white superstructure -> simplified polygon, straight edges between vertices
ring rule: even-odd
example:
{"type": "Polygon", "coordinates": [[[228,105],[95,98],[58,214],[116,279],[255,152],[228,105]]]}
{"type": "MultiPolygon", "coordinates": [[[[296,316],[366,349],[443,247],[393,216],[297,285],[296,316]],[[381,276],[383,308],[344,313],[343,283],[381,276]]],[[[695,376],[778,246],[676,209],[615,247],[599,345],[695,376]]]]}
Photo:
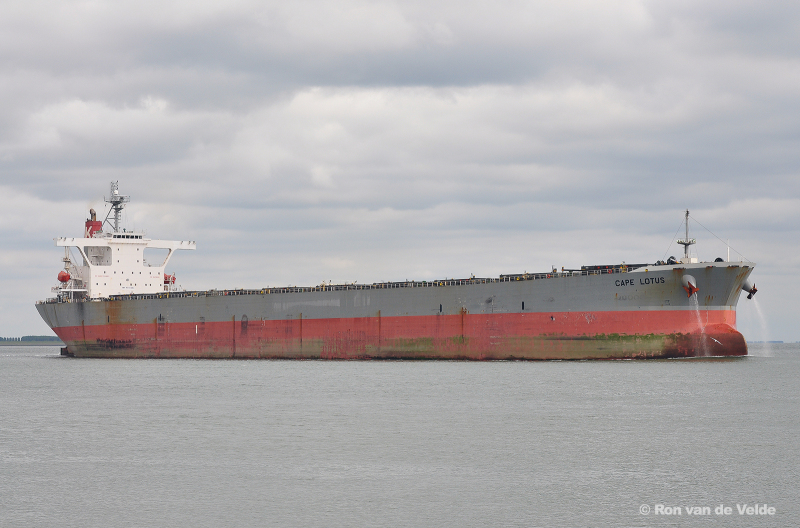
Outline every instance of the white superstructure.
{"type": "MultiPolygon", "coordinates": [[[[80,264],[73,262],[67,249],[64,256],[65,272],[59,274],[60,286],[53,289],[61,295],[71,298],[77,297],[102,298],[114,295],[158,293],[168,291],[173,287],[175,278],[165,273],[165,268],[175,250],[193,250],[197,248],[194,241],[177,241],[148,239],[143,232],[132,232],[119,229],[119,213],[129,197],[119,196],[117,182],[111,182],[111,199],[105,200],[111,204],[110,216],[114,212],[114,225],[111,232],[103,232],[101,222],[96,221],[94,210],[90,211],[91,217],[86,223],[85,236],[81,238],[62,237],[55,239],[57,246],[76,249],[82,260],[80,264]],[[167,250],[166,256],[159,255],[157,262],[146,261],[145,252],[148,248],[167,250]]],[[[107,216],[106,223],[110,225],[107,216]]]]}

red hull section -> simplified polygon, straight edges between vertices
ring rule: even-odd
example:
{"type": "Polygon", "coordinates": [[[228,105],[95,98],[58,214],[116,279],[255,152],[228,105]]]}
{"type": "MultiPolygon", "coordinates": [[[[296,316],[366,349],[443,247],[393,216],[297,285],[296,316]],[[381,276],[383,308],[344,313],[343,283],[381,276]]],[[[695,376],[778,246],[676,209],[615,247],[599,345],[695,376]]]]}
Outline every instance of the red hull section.
{"type": "Polygon", "coordinates": [[[113,324],[54,328],[55,333],[68,345],[69,354],[90,357],[262,358],[349,359],[385,358],[420,359],[594,359],[723,356],[742,356],[747,354],[745,339],[735,328],[735,310],[690,311],[684,310],[638,311],[497,314],[462,314],[451,315],[322,319],[263,320],[186,323],[113,324]]]}

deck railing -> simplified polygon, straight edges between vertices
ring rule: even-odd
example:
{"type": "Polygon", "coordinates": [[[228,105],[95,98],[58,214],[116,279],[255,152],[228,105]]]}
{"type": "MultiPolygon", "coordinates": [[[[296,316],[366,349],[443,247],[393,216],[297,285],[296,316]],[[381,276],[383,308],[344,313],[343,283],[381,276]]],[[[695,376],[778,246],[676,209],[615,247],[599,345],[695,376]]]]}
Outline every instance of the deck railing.
{"type": "Polygon", "coordinates": [[[37,301],[37,304],[46,303],[128,300],[160,299],[173,298],[284,294],[291,293],[308,293],[338,291],[373,290],[404,288],[421,288],[462,286],[508,282],[556,279],[569,277],[626,273],[634,269],[623,265],[599,269],[581,270],[567,270],[559,272],[505,275],[495,278],[444,279],[431,281],[419,281],[385,282],[369,284],[327,284],[309,287],[299,287],[291,286],[271,288],[210,290],[202,291],[175,291],[160,293],[115,295],[107,298],[93,299],[71,299],[51,298],[44,301],[37,301]]]}

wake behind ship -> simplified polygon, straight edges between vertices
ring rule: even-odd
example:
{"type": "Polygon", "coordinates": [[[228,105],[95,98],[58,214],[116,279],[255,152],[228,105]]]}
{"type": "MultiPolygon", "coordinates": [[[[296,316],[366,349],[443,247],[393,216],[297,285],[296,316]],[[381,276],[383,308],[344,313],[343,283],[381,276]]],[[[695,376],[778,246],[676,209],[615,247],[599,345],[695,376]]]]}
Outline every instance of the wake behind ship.
{"type": "Polygon", "coordinates": [[[736,307],[742,290],[751,298],[757,289],[747,281],[755,264],[729,261],[701,262],[689,255],[688,210],[683,258],[654,263],[584,266],[580,269],[505,275],[495,278],[477,278],[234,290],[185,291],[175,286],[175,276],[164,272],[175,250],[195,250],[195,241],[153,241],[143,233],[119,229],[120,214],[129,197],[120,195],[117,182],[111,184],[110,209],[104,223],[91,211],[82,238],[58,238],[55,245],[65,247],[64,270],[59,273],[55,297],[37,303],[37,311],[67,347],[61,353],[75,357],[248,358],[317,359],[609,359],[747,355],[745,338],[736,330],[736,307]],[[146,262],[146,248],[160,248],[168,252],[161,262],[146,262]],[[80,257],[73,259],[68,248],[74,248],[80,257]]]}

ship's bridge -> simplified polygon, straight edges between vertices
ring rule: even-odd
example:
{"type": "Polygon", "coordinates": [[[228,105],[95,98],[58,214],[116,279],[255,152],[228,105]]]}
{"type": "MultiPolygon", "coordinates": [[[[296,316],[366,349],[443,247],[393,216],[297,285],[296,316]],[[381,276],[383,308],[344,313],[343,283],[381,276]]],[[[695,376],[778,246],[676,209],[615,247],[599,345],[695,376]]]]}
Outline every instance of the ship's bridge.
{"type": "Polygon", "coordinates": [[[84,237],[62,237],[55,239],[57,246],[76,249],[82,260],[80,264],[73,262],[67,249],[64,256],[65,271],[58,275],[62,285],[54,289],[59,293],[73,298],[76,294],[90,298],[104,298],[114,295],[158,293],[169,290],[174,284],[175,276],[165,274],[165,269],[175,250],[193,250],[197,248],[194,241],[152,240],[143,232],[120,229],[120,213],[130,198],[119,194],[117,182],[112,182],[110,198],[105,201],[112,205],[104,222],[97,221],[95,210],[90,210],[90,217],[85,224],[84,237]],[[151,252],[146,256],[144,251],[150,248],[163,251],[154,256],[151,252]],[[107,232],[102,231],[104,223],[112,229],[107,232]]]}
{"type": "Polygon", "coordinates": [[[165,269],[175,250],[193,250],[197,247],[195,241],[181,241],[155,240],[148,238],[142,233],[97,233],[93,238],[75,238],[63,237],[56,239],[56,246],[75,247],[82,258],[82,265],[72,265],[72,277],[81,283],[75,291],[85,291],[87,296],[91,298],[109,297],[113,295],[163,292],[169,286],[171,277],[165,275],[165,269]],[[145,250],[149,248],[168,250],[162,261],[148,262],[145,257],[145,250]]]}

